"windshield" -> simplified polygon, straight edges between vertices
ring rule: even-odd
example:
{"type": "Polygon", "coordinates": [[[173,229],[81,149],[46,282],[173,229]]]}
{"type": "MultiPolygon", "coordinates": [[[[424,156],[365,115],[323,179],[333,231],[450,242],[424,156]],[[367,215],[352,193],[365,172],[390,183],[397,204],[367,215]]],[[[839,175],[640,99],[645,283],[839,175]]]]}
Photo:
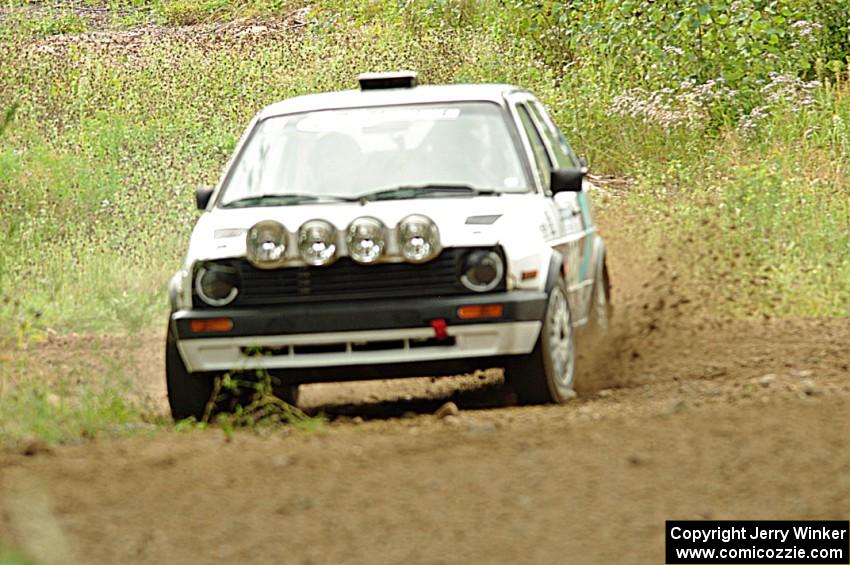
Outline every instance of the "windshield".
{"type": "Polygon", "coordinates": [[[257,126],[227,179],[219,205],[225,206],[238,201],[251,205],[290,204],[317,200],[303,197],[308,194],[323,198],[353,197],[400,188],[399,197],[409,198],[431,193],[423,191],[411,192],[410,187],[467,187],[469,195],[478,191],[527,192],[529,184],[517,150],[500,107],[493,103],[473,102],[320,111],[266,119],[257,126]],[[281,200],[278,195],[296,195],[300,197],[281,200]]]}

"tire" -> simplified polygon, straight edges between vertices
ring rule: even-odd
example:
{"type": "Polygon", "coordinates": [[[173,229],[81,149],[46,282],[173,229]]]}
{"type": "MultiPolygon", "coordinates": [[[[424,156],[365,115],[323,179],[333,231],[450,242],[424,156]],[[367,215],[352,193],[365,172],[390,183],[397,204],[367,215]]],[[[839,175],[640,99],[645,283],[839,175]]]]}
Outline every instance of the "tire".
{"type": "MultiPolygon", "coordinates": [[[[251,399],[251,390],[224,391],[220,390],[212,406],[208,406],[215,391],[215,383],[218,373],[189,373],[178,350],[173,330],[169,327],[166,346],[166,380],[169,404],[172,417],[176,422],[190,417],[199,422],[220,412],[232,411],[237,404],[248,405],[251,399]]],[[[297,408],[299,397],[299,385],[275,385],[273,394],[292,406],[297,408]]]]}
{"type": "Polygon", "coordinates": [[[564,403],[574,397],[573,384],[575,375],[576,341],[564,283],[560,280],[550,292],[543,321],[543,325],[534,349],[530,354],[514,358],[506,368],[506,379],[516,393],[519,404],[530,404],[564,403]]]}
{"type": "Polygon", "coordinates": [[[189,373],[177,348],[176,338],[171,327],[169,327],[166,345],[166,380],[169,404],[172,417],[176,422],[192,417],[199,422],[203,420],[215,386],[215,375],[208,373],[189,373]]]}
{"type": "Polygon", "coordinates": [[[274,395],[288,404],[294,407],[298,407],[298,403],[300,396],[298,385],[279,385],[274,387],[274,395]]]}

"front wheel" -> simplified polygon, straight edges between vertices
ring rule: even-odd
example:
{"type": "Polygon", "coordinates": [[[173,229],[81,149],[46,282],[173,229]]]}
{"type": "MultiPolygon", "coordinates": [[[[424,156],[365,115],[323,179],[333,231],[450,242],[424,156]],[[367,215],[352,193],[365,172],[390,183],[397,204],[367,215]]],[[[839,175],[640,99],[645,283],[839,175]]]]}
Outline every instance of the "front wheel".
{"type": "Polygon", "coordinates": [[[248,386],[241,388],[225,389],[215,384],[222,373],[189,373],[179,352],[173,330],[169,327],[166,346],[166,380],[169,404],[172,417],[176,421],[192,417],[199,422],[209,419],[218,413],[231,412],[237,404],[249,406],[252,400],[265,393],[271,393],[293,407],[297,407],[299,399],[299,386],[291,384],[283,385],[273,385],[271,390],[264,389],[256,384],[258,379],[252,378],[248,386]]]}
{"type": "Polygon", "coordinates": [[[506,368],[506,378],[516,393],[520,403],[527,404],[563,403],[574,397],[573,386],[575,371],[575,363],[576,341],[564,282],[559,281],[550,292],[544,317],[541,332],[534,349],[530,354],[518,357],[510,362],[506,368]]]}
{"type": "Polygon", "coordinates": [[[290,405],[297,408],[300,396],[299,391],[299,385],[280,385],[274,387],[274,395],[281,400],[290,405]]]}
{"type": "Polygon", "coordinates": [[[211,402],[215,387],[215,376],[207,373],[189,373],[178,350],[175,335],[169,326],[166,345],[166,380],[169,404],[172,417],[176,421],[192,417],[199,422],[211,413],[211,402]]]}

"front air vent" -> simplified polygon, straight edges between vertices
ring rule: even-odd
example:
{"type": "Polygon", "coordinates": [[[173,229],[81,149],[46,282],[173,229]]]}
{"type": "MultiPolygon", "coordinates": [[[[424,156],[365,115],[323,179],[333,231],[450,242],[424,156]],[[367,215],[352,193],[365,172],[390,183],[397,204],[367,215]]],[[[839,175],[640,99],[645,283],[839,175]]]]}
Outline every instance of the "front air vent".
{"type": "MultiPolygon", "coordinates": [[[[460,282],[460,265],[463,258],[476,248],[446,248],[434,259],[424,264],[388,263],[361,265],[344,256],[331,265],[311,267],[286,267],[274,269],[258,269],[242,258],[216,261],[238,270],[241,282],[240,291],[230,307],[256,307],[339,300],[384,299],[460,295],[473,293],[460,282]]],[[[212,308],[196,297],[193,301],[196,308],[212,308]]],[[[504,281],[492,291],[506,290],[504,281]]]]}

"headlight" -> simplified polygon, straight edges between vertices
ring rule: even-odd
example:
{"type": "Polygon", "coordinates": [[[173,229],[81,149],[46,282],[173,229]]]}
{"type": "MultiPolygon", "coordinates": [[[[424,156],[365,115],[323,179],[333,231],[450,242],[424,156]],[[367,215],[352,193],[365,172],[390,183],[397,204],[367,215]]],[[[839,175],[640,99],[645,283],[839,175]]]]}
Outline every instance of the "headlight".
{"type": "Polygon", "coordinates": [[[385,238],[386,230],[384,225],[380,220],[370,217],[363,217],[355,219],[348,227],[346,238],[349,256],[355,261],[362,264],[371,264],[380,259],[385,247],[385,238]]]}
{"type": "Polygon", "coordinates": [[[336,230],[331,224],[323,220],[310,220],[302,225],[298,233],[298,243],[301,257],[307,264],[316,266],[328,264],[335,259],[336,247],[335,241],[336,237],[336,230]]]}
{"type": "Polygon", "coordinates": [[[284,261],[286,248],[286,231],[283,225],[273,220],[266,220],[257,223],[247,231],[247,257],[251,263],[260,268],[273,268],[278,266],[284,261]]]}
{"type": "Polygon", "coordinates": [[[226,265],[214,264],[206,264],[199,269],[196,274],[194,284],[196,294],[207,304],[213,306],[224,306],[231,303],[238,296],[240,280],[239,272],[235,269],[226,265]]]}
{"type": "Polygon", "coordinates": [[[463,285],[469,289],[478,292],[486,292],[498,286],[504,277],[504,262],[501,256],[493,251],[480,250],[469,253],[463,260],[460,279],[463,285]]]}
{"type": "Polygon", "coordinates": [[[399,239],[403,257],[412,263],[423,263],[435,257],[440,251],[439,231],[431,219],[423,215],[413,214],[402,219],[399,225],[399,239]]]}

